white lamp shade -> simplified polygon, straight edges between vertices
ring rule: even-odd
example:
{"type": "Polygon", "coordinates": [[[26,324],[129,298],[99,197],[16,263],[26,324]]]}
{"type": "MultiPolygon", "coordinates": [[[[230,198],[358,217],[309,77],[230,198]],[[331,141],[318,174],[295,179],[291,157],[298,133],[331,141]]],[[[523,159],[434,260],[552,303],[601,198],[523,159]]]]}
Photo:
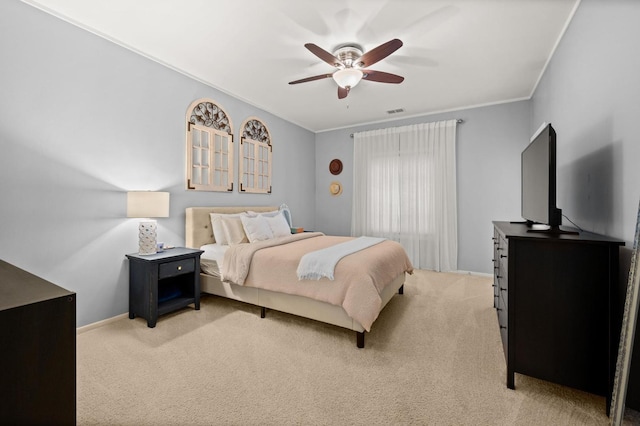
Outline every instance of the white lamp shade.
{"type": "Polygon", "coordinates": [[[349,87],[352,88],[356,86],[363,77],[363,73],[361,70],[352,68],[344,68],[333,73],[332,77],[335,81],[340,87],[345,88],[349,87]]]}
{"type": "Polygon", "coordinates": [[[139,191],[127,192],[127,217],[136,218],[148,218],[169,217],[170,198],[168,192],[139,191]]]}

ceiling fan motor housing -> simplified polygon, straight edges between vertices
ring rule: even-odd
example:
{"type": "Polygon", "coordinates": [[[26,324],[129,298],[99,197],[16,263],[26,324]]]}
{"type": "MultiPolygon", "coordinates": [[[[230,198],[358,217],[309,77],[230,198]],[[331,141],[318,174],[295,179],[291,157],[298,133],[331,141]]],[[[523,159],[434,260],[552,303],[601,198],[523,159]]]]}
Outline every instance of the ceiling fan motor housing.
{"type": "Polygon", "coordinates": [[[355,67],[359,67],[362,65],[357,60],[363,55],[363,51],[361,47],[353,44],[339,46],[332,54],[339,59],[347,68],[355,67]]]}

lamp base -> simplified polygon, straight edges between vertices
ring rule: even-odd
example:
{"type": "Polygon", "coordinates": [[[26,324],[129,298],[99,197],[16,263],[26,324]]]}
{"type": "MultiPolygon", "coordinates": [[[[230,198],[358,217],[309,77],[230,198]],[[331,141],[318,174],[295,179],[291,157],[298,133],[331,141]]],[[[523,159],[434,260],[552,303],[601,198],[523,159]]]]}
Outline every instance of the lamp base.
{"type": "Polygon", "coordinates": [[[139,225],[139,255],[149,255],[157,253],[157,222],[152,220],[145,221],[141,221],[139,225]]]}

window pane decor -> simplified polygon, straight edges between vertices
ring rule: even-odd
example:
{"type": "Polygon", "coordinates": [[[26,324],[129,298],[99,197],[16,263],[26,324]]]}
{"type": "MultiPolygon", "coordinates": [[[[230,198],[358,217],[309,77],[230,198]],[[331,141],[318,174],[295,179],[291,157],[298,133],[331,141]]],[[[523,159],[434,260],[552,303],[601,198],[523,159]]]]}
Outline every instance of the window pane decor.
{"type": "Polygon", "coordinates": [[[192,103],[187,111],[187,189],[206,191],[233,191],[233,137],[231,120],[223,109],[212,100],[201,99],[192,103]]]}
{"type": "Polygon", "coordinates": [[[240,192],[253,193],[271,193],[271,170],[272,148],[271,139],[267,128],[258,118],[249,118],[243,123],[242,130],[242,135],[240,143],[240,152],[241,160],[239,163],[240,187],[239,188],[240,192]]]}

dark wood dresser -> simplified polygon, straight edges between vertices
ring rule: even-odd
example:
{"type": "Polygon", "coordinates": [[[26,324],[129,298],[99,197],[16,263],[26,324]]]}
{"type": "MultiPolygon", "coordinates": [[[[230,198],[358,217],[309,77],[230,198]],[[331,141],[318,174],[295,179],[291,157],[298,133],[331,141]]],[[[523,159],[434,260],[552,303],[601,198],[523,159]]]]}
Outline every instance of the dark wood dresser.
{"type": "Polygon", "coordinates": [[[574,235],[531,233],[525,224],[494,221],[494,299],[507,366],[507,386],[515,390],[514,373],[519,373],[557,383],[607,397],[607,409],[610,403],[620,329],[620,312],[613,301],[619,300],[618,287],[619,248],[625,242],[604,236],[585,232],[574,235]]]}
{"type": "Polygon", "coordinates": [[[0,405],[0,424],[39,424],[72,425],[76,423],[76,298],[75,294],[1,260],[0,261],[0,364],[2,371],[0,375],[0,387],[2,394],[0,405]]]}

